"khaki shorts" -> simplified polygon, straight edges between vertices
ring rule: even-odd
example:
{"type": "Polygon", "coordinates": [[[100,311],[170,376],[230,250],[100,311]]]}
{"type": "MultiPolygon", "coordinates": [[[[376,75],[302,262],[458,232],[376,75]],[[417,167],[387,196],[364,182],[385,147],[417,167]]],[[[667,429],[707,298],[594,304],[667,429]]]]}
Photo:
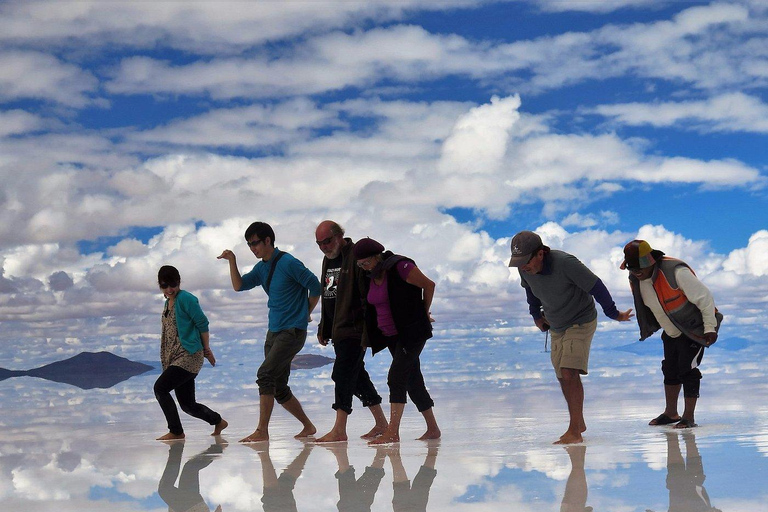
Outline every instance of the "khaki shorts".
{"type": "Polygon", "coordinates": [[[590,322],[582,324],[577,324],[570,327],[563,332],[555,333],[551,332],[551,360],[558,379],[562,378],[561,368],[578,369],[581,375],[588,375],[588,364],[591,342],[597,327],[597,319],[590,322]]]}

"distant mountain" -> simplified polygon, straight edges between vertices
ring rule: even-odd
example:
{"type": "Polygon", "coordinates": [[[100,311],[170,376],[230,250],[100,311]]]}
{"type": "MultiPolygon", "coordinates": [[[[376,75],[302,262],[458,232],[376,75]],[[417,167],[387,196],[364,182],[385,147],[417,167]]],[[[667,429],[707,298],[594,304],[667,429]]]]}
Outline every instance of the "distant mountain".
{"type": "MultiPolygon", "coordinates": [[[[640,341],[627,345],[619,346],[614,349],[617,350],[628,352],[640,355],[648,355],[657,354],[662,355],[663,348],[662,341],[656,336],[641,342],[640,341]]],[[[750,346],[753,342],[743,338],[718,338],[718,341],[708,349],[720,349],[728,351],[736,351],[744,349],[750,346]]]]}
{"type": "Polygon", "coordinates": [[[308,369],[321,367],[333,362],[335,359],[324,356],[313,354],[297,354],[291,362],[291,370],[300,369],[308,369]]]}
{"type": "Polygon", "coordinates": [[[82,389],[109,388],[132,377],[154,369],[154,367],[143,363],[135,362],[108,352],[83,352],[71,358],[53,363],[34,369],[23,371],[9,370],[0,368],[0,380],[24,375],[42,378],[48,380],[72,385],[82,389]]]}

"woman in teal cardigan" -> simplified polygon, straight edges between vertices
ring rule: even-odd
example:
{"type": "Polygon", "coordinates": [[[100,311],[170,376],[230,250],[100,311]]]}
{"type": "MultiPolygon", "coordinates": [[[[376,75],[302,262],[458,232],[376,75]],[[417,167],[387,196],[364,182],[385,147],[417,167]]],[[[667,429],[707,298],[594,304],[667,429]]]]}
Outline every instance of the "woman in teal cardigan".
{"type": "Polygon", "coordinates": [[[215,366],[215,357],[209,346],[208,320],[199,305],[198,299],[190,293],[180,288],[180,274],[175,267],[166,265],[161,267],[158,273],[158,283],[166,299],[161,321],[162,326],[160,350],[160,355],[163,371],[154,386],[154,393],[167,420],[169,432],[157,439],[162,441],[184,439],[185,436],[177,409],[170,392],[175,391],[179,405],[184,412],[192,416],[203,420],[214,426],[213,435],[219,435],[229,424],[216,412],[197,402],[195,396],[195,379],[202,367],[204,358],[208,359],[211,365],[215,366]]]}

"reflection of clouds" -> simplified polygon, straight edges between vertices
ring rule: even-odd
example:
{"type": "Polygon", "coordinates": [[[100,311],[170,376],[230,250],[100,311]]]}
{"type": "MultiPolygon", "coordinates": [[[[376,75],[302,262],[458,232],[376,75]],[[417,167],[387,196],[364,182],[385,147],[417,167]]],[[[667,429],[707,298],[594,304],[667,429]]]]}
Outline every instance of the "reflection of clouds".
{"type": "MultiPolygon", "coordinates": [[[[0,384],[5,434],[0,441],[0,510],[80,512],[85,511],[168,510],[155,492],[167,458],[168,447],[154,441],[153,427],[163,420],[150,391],[154,376],[137,377],[109,390],[64,389],[43,381],[21,378],[16,385],[0,384]]],[[[482,352],[472,366],[458,364],[464,354],[433,356],[426,370],[447,378],[434,382],[435,411],[444,433],[427,511],[557,510],[571,470],[566,452],[549,444],[566,419],[561,393],[549,370],[547,356],[538,349],[504,354],[491,344],[492,355],[482,352]],[[487,381],[486,376],[500,370],[516,376],[506,381],[487,381]],[[461,383],[450,380],[450,366],[456,363],[461,383]]],[[[658,357],[618,353],[606,350],[593,353],[600,364],[585,380],[587,399],[587,477],[590,485],[589,504],[597,510],[634,510],[657,504],[641,502],[640,492],[665,502],[664,478],[667,456],[665,431],[647,427],[647,421],[663,401],[661,382],[645,372],[658,366],[658,357]],[[628,369],[617,378],[607,371],[614,366],[628,369]],[[634,391],[627,397],[627,385],[634,391]]],[[[700,428],[696,433],[706,462],[713,502],[724,510],[763,510],[765,494],[761,489],[746,497],[723,487],[721,474],[734,472],[746,477],[745,471],[764,471],[768,462],[768,412],[753,407],[754,396],[745,396],[745,387],[765,397],[766,384],[757,372],[721,372],[705,376],[700,428]],[[731,446],[741,449],[738,467],[728,457],[731,446]],[[707,453],[715,446],[724,454],[719,458],[707,453]]],[[[236,443],[202,474],[200,494],[211,507],[221,503],[224,512],[262,510],[262,463],[258,453],[236,443]]],[[[257,391],[251,386],[256,366],[255,360],[215,367],[219,373],[204,372],[205,392],[217,397],[231,424],[228,435],[249,434],[257,418],[257,391]]],[[[335,510],[338,499],[335,455],[317,446],[308,459],[293,492],[301,512],[335,510]]],[[[296,371],[294,385],[308,413],[320,430],[333,424],[332,383],[324,372],[296,371]]],[[[278,475],[300,454],[304,445],[292,438],[294,420],[282,410],[274,412],[269,455],[278,475]]],[[[368,428],[371,415],[358,406],[349,419],[348,459],[359,479],[376,452],[354,436],[368,428]]],[[[406,473],[412,480],[427,455],[427,446],[412,439],[421,433],[420,417],[406,415],[400,452],[406,473]]],[[[372,507],[373,512],[392,510],[392,469],[388,463],[372,507]]],[[[185,445],[186,456],[204,451],[211,441],[207,425],[191,426],[185,445]]],[[[738,368],[746,354],[712,350],[706,355],[713,368],[738,368]]],[[[387,356],[375,358],[375,382],[384,386],[387,356]]],[[[748,354],[756,361],[760,352],[750,347],[748,354]]],[[[751,490],[749,478],[745,478],[743,489],[751,490]]]]}

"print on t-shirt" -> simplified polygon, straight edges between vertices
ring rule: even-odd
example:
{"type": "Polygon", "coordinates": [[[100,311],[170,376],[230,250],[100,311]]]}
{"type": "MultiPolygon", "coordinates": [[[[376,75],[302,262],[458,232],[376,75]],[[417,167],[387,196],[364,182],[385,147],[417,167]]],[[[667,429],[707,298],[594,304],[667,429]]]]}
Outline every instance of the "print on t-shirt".
{"type": "Polygon", "coordinates": [[[325,275],[323,277],[324,282],[322,300],[323,332],[323,336],[326,340],[331,338],[333,322],[334,321],[335,303],[337,295],[338,281],[340,273],[342,260],[340,256],[327,262],[325,275]]]}

